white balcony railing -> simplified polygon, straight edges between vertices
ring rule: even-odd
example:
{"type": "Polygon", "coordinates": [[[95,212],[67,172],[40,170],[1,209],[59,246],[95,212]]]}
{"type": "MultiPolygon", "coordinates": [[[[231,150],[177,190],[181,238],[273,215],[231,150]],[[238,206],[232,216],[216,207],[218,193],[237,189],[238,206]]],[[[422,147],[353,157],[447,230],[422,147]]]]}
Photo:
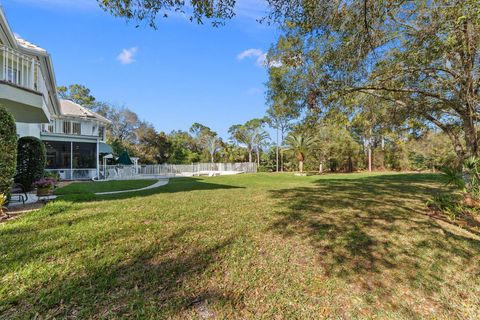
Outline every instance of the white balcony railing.
{"type": "Polygon", "coordinates": [[[65,135],[74,135],[90,137],[98,137],[101,141],[105,141],[105,130],[104,126],[96,124],[86,123],[81,121],[77,121],[57,119],[52,119],[49,124],[41,124],[41,132],[47,134],[49,133],[65,135]]]}
{"type": "Polygon", "coordinates": [[[48,91],[43,74],[42,74],[39,62],[33,57],[21,53],[5,46],[0,46],[0,80],[11,83],[14,85],[41,93],[46,100],[49,92],[48,91]]]}

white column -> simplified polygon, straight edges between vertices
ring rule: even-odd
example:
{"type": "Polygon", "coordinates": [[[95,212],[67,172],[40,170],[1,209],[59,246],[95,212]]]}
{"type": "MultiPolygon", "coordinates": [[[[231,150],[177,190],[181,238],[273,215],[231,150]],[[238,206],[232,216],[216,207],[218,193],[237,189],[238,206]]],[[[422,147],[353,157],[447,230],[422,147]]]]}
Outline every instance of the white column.
{"type": "Polygon", "coordinates": [[[96,156],[97,160],[96,162],[97,166],[97,180],[99,180],[99,170],[100,172],[99,167],[99,154],[100,156],[99,149],[99,140],[97,137],[97,154],[96,152],[97,158],[96,156]]]}
{"type": "Polygon", "coordinates": [[[71,157],[70,162],[71,160],[70,168],[71,180],[73,180],[73,142],[71,142],[71,157]]]}

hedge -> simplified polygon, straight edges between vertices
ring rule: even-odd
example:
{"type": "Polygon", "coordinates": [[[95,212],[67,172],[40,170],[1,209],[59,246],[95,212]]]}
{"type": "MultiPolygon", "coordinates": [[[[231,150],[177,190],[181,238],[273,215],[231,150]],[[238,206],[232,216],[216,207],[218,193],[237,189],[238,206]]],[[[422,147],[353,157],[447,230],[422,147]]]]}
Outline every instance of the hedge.
{"type": "Polygon", "coordinates": [[[20,183],[28,190],[32,189],[32,184],[43,177],[46,164],[46,149],[44,143],[39,139],[35,137],[23,137],[18,140],[17,157],[17,173],[15,177],[16,182],[20,183]]]}
{"type": "Polygon", "coordinates": [[[0,194],[6,195],[8,200],[10,193],[10,188],[13,177],[15,173],[16,164],[17,144],[16,127],[14,118],[4,107],[0,105],[0,144],[1,148],[0,153],[0,194]]]}

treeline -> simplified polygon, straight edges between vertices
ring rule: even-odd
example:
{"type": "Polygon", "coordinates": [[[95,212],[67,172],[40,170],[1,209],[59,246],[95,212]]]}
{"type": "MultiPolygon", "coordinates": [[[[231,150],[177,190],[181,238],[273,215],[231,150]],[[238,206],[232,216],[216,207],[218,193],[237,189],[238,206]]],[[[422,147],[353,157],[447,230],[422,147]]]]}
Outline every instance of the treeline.
{"type": "Polygon", "coordinates": [[[133,156],[139,157],[141,163],[148,164],[170,163],[175,164],[188,164],[196,162],[257,162],[261,171],[292,171],[296,170],[346,172],[361,170],[417,170],[437,169],[455,161],[456,157],[450,141],[445,134],[422,124],[399,126],[388,121],[389,115],[374,108],[368,110],[340,109],[326,114],[310,111],[306,112],[292,104],[288,104],[286,98],[280,100],[277,95],[286,93],[278,90],[281,80],[272,69],[270,76],[268,95],[270,106],[263,118],[249,120],[246,123],[231,125],[228,139],[223,139],[212,129],[199,123],[194,123],[188,131],[176,130],[169,133],[157,131],[151,123],[143,120],[131,109],[97,101],[86,87],[78,84],[58,88],[61,98],[72,100],[108,118],[112,123],[108,129],[107,140],[117,155],[126,150],[133,156]],[[273,137],[268,133],[268,128],[272,129],[273,137]]]}

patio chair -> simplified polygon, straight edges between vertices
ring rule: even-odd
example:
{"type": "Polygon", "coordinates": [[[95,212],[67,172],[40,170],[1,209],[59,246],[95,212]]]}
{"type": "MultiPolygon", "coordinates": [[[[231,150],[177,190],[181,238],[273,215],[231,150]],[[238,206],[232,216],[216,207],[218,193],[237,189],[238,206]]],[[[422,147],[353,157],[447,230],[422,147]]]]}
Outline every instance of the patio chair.
{"type": "Polygon", "coordinates": [[[18,183],[12,183],[11,189],[10,192],[11,194],[9,202],[21,202],[24,204],[28,199],[28,195],[26,191],[26,189],[22,184],[18,183]]]}

